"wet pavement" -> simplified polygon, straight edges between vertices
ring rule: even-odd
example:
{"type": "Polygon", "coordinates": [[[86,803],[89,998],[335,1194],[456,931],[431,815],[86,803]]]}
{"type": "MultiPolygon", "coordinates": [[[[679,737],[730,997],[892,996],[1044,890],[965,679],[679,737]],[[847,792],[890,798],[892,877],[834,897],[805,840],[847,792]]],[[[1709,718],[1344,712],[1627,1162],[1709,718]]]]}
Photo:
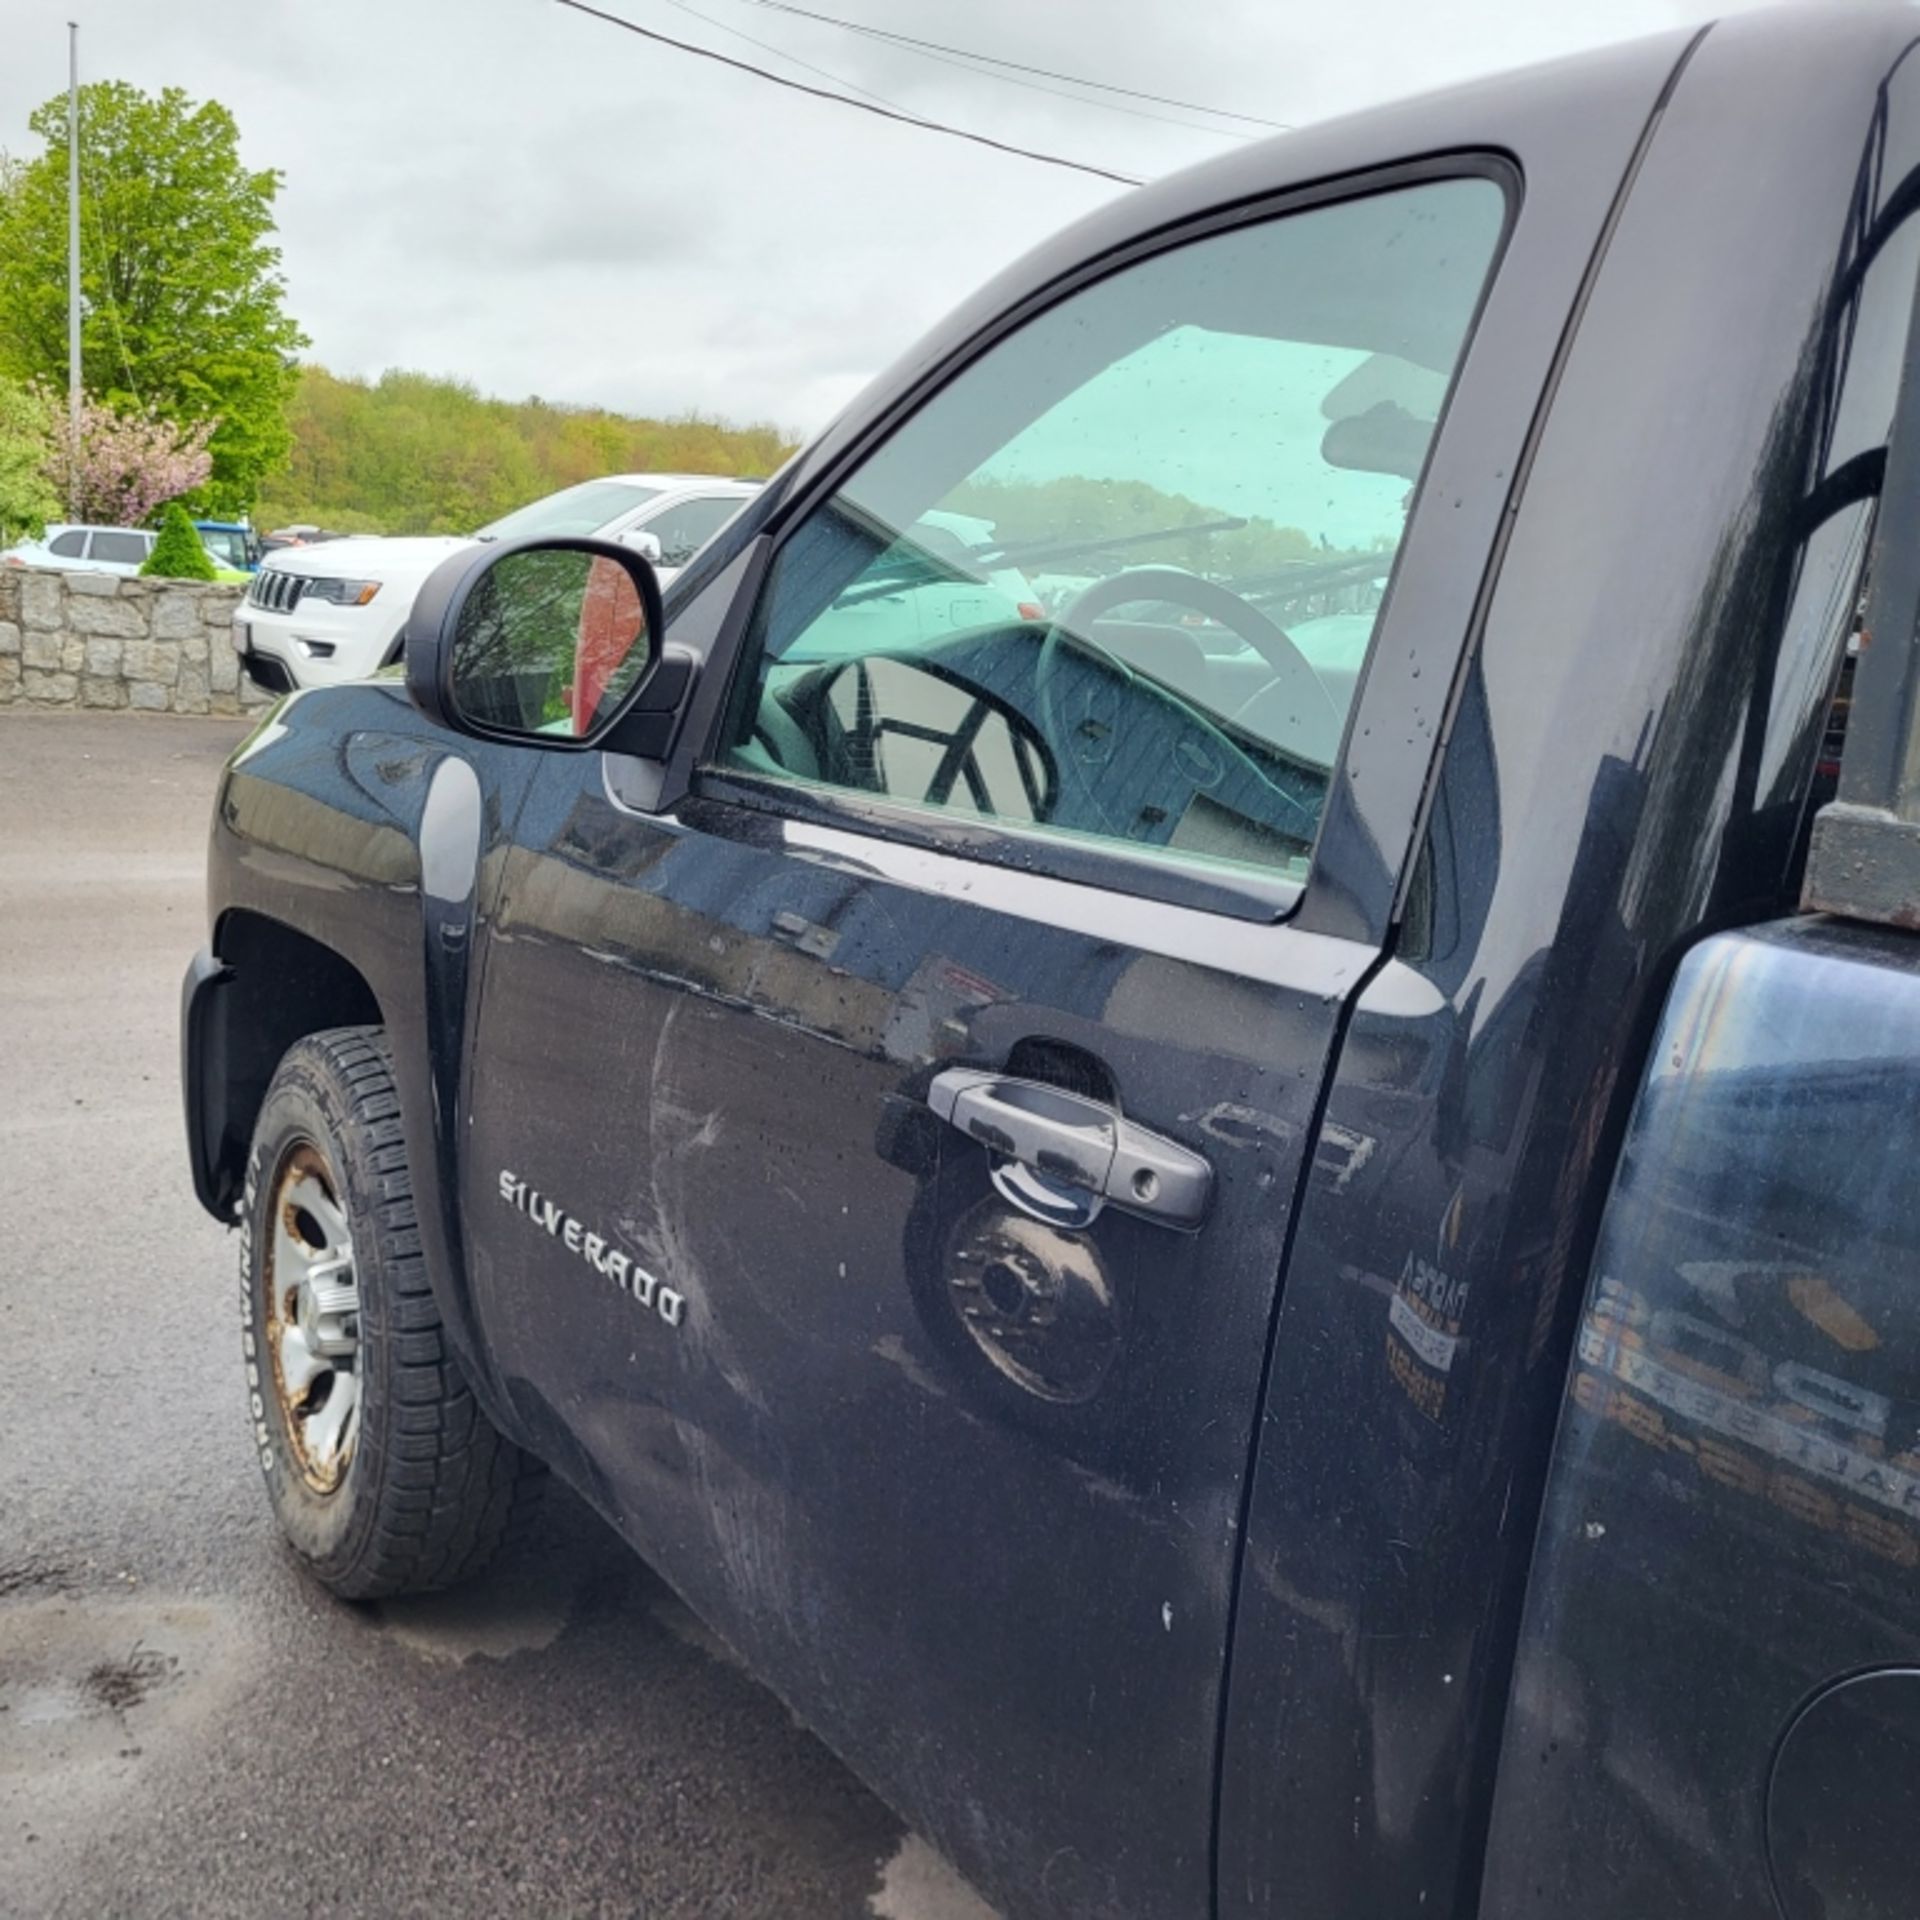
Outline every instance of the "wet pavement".
{"type": "Polygon", "coordinates": [[[0,1570],[0,1916],[290,1915],[891,1916],[891,1920],[991,1920],[957,1878],[839,1765],[585,1508],[556,1489],[539,1528],[473,1589],[374,1608],[346,1608],[307,1582],[282,1554],[250,1454],[241,1392],[233,1240],[196,1208],[185,1172],[177,1097],[177,981],[203,934],[201,891],[207,807],[219,767],[245,723],[0,713],[0,1570]]]}

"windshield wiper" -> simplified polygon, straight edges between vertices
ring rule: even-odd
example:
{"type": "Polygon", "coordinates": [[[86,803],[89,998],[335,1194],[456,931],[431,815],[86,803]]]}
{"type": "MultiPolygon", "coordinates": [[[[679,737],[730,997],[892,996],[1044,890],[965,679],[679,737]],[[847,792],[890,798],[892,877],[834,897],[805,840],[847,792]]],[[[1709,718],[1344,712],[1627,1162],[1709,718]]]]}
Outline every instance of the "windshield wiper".
{"type": "Polygon", "coordinates": [[[1024,566],[1031,562],[1119,550],[1183,535],[1200,535],[1239,530],[1250,524],[1245,517],[1228,517],[1207,521],[1176,525],[1130,534],[1078,540],[1053,540],[1003,544],[975,550],[974,558],[991,565],[1010,562],[1024,566]]]}
{"type": "Polygon", "coordinates": [[[1238,579],[1232,583],[1234,591],[1249,601],[1292,598],[1308,592],[1323,591],[1345,585],[1361,584],[1389,573],[1394,557],[1390,552],[1347,557],[1327,562],[1299,562],[1282,569],[1238,579]]]}

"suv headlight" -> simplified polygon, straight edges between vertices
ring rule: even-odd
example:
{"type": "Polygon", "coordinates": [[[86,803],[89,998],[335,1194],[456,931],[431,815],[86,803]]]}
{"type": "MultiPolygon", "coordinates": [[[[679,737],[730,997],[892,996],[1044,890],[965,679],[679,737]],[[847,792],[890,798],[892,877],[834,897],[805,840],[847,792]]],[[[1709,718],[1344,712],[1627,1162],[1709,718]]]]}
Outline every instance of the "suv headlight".
{"type": "Polygon", "coordinates": [[[341,606],[362,606],[369,603],[379,592],[381,583],[377,581],[309,577],[301,597],[324,601],[341,606]]]}

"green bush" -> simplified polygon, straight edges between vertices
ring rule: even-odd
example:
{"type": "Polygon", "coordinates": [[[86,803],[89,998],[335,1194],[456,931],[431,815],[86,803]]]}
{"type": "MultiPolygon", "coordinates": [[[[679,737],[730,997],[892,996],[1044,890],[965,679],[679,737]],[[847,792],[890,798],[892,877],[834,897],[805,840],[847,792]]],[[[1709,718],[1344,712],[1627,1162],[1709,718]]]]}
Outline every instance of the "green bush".
{"type": "Polygon", "coordinates": [[[175,500],[165,508],[158,537],[151,553],[140,569],[142,575],[194,580],[213,581],[217,576],[215,563],[182,504],[175,500]]]}

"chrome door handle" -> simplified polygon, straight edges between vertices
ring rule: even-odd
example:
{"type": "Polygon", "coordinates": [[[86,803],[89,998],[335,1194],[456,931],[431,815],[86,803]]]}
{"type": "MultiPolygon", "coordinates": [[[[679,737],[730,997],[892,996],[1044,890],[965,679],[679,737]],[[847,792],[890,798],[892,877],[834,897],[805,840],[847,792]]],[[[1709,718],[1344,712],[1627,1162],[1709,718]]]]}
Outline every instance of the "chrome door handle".
{"type": "Polygon", "coordinates": [[[1192,1227],[1202,1219],[1212,1186],[1208,1160],[1131,1122],[1109,1105],[1046,1084],[976,1069],[952,1068],[937,1073],[928,1089],[928,1108],[1005,1160],[1020,1163],[1051,1185],[1090,1197],[1096,1205],[1107,1201],[1130,1212],[1174,1226],[1192,1227]]]}

